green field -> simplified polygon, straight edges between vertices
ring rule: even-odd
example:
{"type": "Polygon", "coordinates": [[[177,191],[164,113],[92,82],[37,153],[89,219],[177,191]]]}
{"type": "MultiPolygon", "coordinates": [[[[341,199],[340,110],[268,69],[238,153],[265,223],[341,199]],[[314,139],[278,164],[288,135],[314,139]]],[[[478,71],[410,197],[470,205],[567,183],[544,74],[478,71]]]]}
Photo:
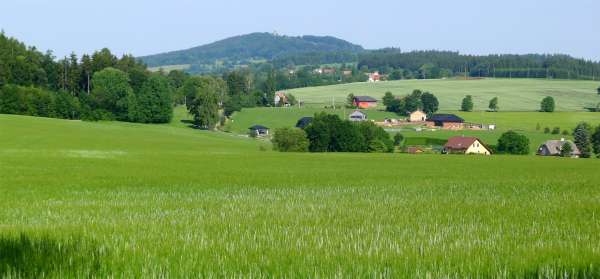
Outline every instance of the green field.
{"type": "Polygon", "coordinates": [[[461,100],[466,95],[473,95],[474,109],[480,111],[487,110],[490,98],[499,97],[499,106],[502,111],[536,111],[540,109],[540,101],[547,96],[555,97],[557,111],[584,111],[586,107],[595,107],[600,101],[596,89],[600,86],[600,82],[586,81],[553,80],[535,79],[497,79],[465,80],[450,79],[446,80],[408,80],[371,83],[358,83],[344,84],[332,86],[314,87],[290,90],[299,100],[315,106],[328,105],[332,103],[332,98],[339,104],[344,104],[347,94],[366,95],[381,99],[387,90],[396,95],[409,95],[415,88],[431,92],[437,96],[440,102],[440,109],[451,111],[460,109],[461,100]]]}
{"type": "Polygon", "coordinates": [[[600,186],[600,160],[579,160],[525,156],[460,156],[384,154],[287,154],[260,150],[268,143],[221,133],[213,133],[191,129],[176,119],[172,125],[147,125],[107,122],[94,123],[16,116],[0,115],[0,278],[27,271],[30,277],[128,277],[429,277],[600,277],[600,186]]]}

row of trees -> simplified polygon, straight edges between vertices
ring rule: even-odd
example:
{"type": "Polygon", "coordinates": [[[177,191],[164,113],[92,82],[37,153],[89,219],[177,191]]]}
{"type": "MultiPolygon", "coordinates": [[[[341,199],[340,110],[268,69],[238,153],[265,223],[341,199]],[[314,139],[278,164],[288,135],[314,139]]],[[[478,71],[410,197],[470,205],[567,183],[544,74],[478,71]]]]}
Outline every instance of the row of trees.
{"type": "Polygon", "coordinates": [[[430,115],[438,111],[439,107],[439,102],[436,96],[429,92],[424,92],[417,89],[410,94],[402,97],[395,96],[390,92],[386,92],[383,98],[383,103],[386,108],[386,111],[394,112],[403,115],[407,115],[417,110],[421,110],[429,115],[430,115]]]}
{"type": "Polygon", "coordinates": [[[314,116],[312,123],[303,130],[294,128],[277,129],[272,140],[275,150],[287,152],[302,152],[306,151],[315,152],[393,152],[394,148],[394,142],[386,131],[371,122],[353,122],[341,119],[336,115],[332,115],[322,112],[314,116]]]}
{"type": "Polygon", "coordinates": [[[540,55],[536,54],[524,55],[488,55],[484,56],[468,55],[462,55],[457,52],[441,51],[424,51],[402,52],[398,49],[385,49],[377,51],[366,52],[359,55],[358,68],[376,69],[385,74],[390,74],[390,78],[397,79],[419,78],[419,79],[448,77],[456,75],[463,75],[471,77],[536,78],[579,79],[595,80],[600,79],[600,63],[580,59],[576,59],[566,55],[540,55]]]}

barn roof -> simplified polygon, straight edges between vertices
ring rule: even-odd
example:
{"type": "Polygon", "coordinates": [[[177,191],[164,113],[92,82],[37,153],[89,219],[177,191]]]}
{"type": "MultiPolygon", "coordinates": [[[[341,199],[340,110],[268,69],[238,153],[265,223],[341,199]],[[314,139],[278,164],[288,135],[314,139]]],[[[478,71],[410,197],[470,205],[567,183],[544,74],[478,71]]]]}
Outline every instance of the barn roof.
{"type": "Polygon", "coordinates": [[[260,125],[255,125],[251,127],[249,127],[249,130],[267,130],[270,128],[260,125]]]}
{"type": "Polygon", "coordinates": [[[550,140],[545,142],[542,146],[546,146],[551,155],[560,155],[562,148],[565,143],[569,143],[571,145],[572,151],[572,155],[581,155],[581,153],[577,146],[571,141],[569,140],[550,140]]]}
{"type": "Polygon", "coordinates": [[[305,128],[312,122],[313,118],[314,117],[301,117],[303,118],[299,119],[296,125],[297,128],[303,129],[305,128]]]}
{"type": "Polygon", "coordinates": [[[463,119],[460,117],[453,114],[435,114],[430,117],[429,121],[438,122],[447,122],[460,123],[464,123],[464,119],[463,119]]]}
{"type": "Polygon", "coordinates": [[[478,141],[483,144],[478,138],[474,137],[466,137],[461,136],[457,137],[453,137],[449,138],[447,143],[446,143],[444,147],[448,149],[457,150],[465,150],[469,148],[475,141],[478,141]]]}
{"type": "Polygon", "coordinates": [[[354,99],[355,101],[360,102],[377,102],[377,99],[374,98],[369,96],[355,96],[354,99]]]}

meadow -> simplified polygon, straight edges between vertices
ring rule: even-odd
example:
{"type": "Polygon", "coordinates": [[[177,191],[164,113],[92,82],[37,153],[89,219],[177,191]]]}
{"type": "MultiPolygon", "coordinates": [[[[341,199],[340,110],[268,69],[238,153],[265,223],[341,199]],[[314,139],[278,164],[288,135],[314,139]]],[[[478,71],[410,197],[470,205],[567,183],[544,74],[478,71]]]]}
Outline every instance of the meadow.
{"type": "Polygon", "coordinates": [[[462,98],[467,95],[473,95],[474,111],[486,111],[490,100],[494,97],[499,97],[499,106],[502,111],[536,111],[540,109],[540,101],[547,96],[551,96],[556,100],[556,111],[585,111],[585,107],[595,107],[600,102],[600,98],[596,90],[600,83],[595,81],[548,80],[542,79],[491,79],[471,80],[447,79],[445,80],[411,80],[391,81],[372,83],[356,83],[317,87],[313,87],[290,90],[288,91],[293,94],[301,101],[314,106],[331,105],[332,99],[339,105],[343,105],[348,94],[372,96],[380,100],[387,91],[400,96],[409,94],[415,89],[429,91],[437,96],[440,102],[440,110],[449,111],[455,111],[460,109],[462,98]]]}
{"type": "Polygon", "coordinates": [[[577,160],[528,156],[459,156],[387,154],[284,154],[270,151],[268,142],[244,138],[231,134],[195,130],[176,120],[171,125],[149,125],[107,122],[96,123],[4,115],[0,115],[0,278],[21,275],[29,277],[241,277],[403,277],[407,278],[472,277],[600,277],[600,186],[600,159],[577,160]]]}

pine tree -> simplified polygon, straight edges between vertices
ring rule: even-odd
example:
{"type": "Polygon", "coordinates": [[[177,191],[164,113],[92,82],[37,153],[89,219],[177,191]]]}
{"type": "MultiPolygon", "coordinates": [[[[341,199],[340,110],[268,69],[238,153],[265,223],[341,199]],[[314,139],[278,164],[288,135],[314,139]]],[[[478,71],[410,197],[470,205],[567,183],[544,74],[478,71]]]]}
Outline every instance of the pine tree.
{"type": "Polygon", "coordinates": [[[595,152],[597,157],[600,158],[600,124],[595,130],[591,137],[591,141],[593,146],[594,153],[595,152]]]}
{"type": "Polygon", "coordinates": [[[581,158],[590,158],[592,150],[591,145],[591,129],[590,125],[584,122],[578,124],[573,133],[574,141],[575,144],[578,148],[581,153],[581,158]]]}

